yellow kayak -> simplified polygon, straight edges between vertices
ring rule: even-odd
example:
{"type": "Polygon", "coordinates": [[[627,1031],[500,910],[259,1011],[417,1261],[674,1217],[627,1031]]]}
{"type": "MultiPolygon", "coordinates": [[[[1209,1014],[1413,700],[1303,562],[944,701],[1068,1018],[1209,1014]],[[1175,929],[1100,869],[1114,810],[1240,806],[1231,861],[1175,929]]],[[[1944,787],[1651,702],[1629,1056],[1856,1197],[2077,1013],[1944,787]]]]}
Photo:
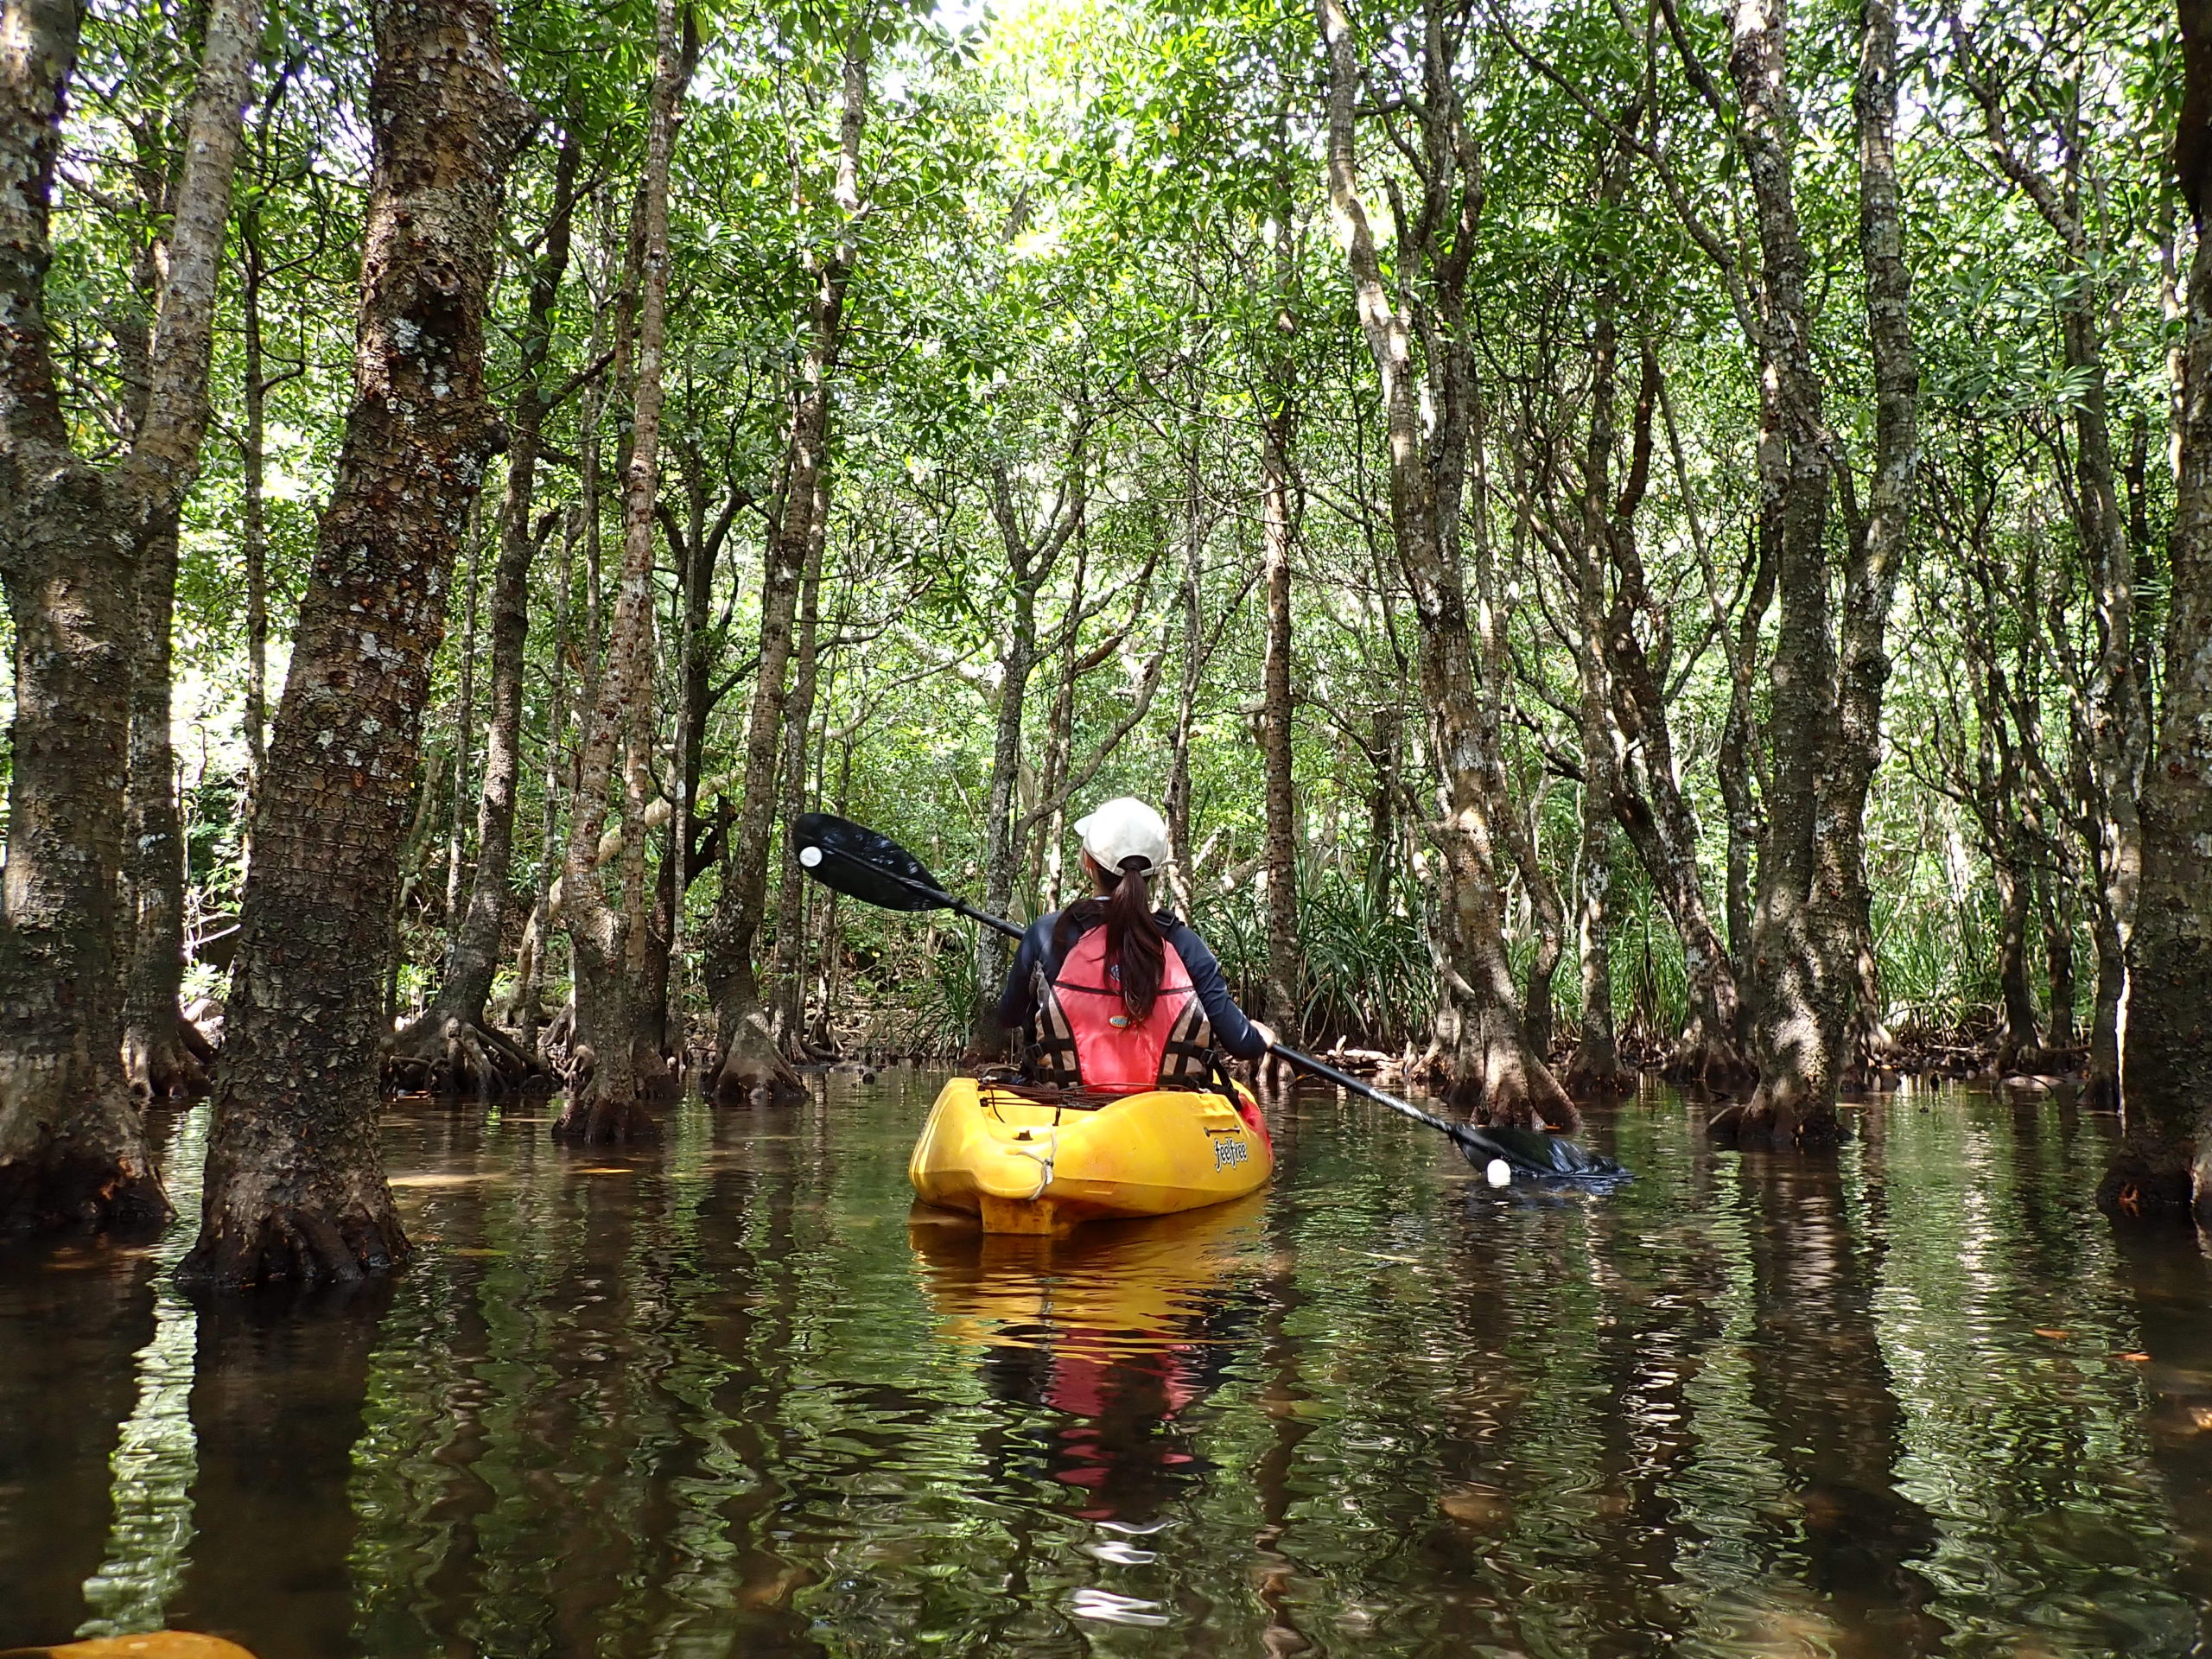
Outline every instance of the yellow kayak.
{"type": "MultiPolygon", "coordinates": [[[[987,1233],[1052,1233],[1086,1220],[1163,1215],[1224,1202],[1251,1192],[1267,1181],[1274,1165],[1271,1145],[1219,1091],[1160,1090],[1118,1096],[1073,1096],[1057,1102],[1048,1093],[957,1077],[947,1083],[932,1108],[910,1160],[910,1178],[923,1203],[978,1215],[987,1233]]],[[[1239,1085],[1237,1096],[1258,1121],[1252,1096],[1239,1085]]]]}

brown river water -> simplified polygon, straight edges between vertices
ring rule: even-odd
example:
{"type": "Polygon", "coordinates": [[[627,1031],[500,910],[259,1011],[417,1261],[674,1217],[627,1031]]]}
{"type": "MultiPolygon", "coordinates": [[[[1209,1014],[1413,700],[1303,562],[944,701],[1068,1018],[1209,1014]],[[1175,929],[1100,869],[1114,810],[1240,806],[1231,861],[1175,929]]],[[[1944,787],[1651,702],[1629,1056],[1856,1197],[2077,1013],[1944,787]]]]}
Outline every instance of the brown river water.
{"type": "MultiPolygon", "coordinates": [[[[265,1659],[346,1656],[1468,1655],[2195,1655],[2212,1647],[2212,1269],[2194,1236],[2115,1235],[2088,1202],[2112,1119],[1967,1094],[1905,1094],[1855,1116],[1859,1138],[1829,1160],[1715,1151],[1696,1108],[1665,1093],[1594,1116],[1587,1138],[1633,1166],[1637,1180],[1605,1198],[1491,1194],[1435,1135],[1326,1091],[1271,1107],[1282,1163],[1270,1188],[1233,1206],[1044,1243],[910,1218],[904,1161],[937,1078],[898,1071],[876,1084],[833,1077],[789,1109],[671,1112],[665,1144],[637,1156],[556,1148],[543,1103],[499,1114],[403,1103],[387,1118],[386,1152],[418,1254],[392,1283],[349,1295],[191,1302],[168,1281],[188,1227],[144,1249],[12,1247],[0,1256],[0,1646],[173,1625],[231,1634],[265,1659]]],[[[163,1123],[179,1208],[192,1212],[205,1110],[163,1123]]]]}

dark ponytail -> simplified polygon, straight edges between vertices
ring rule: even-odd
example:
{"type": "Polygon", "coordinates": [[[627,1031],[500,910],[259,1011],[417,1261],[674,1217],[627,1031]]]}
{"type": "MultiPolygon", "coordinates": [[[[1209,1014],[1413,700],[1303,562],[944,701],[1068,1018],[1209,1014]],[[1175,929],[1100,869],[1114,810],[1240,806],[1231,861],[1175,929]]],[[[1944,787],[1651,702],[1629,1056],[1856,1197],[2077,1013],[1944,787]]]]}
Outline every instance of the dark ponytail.
{"type": "Polygon", "coordinates": [[[1120,989],[1126,1012],[1133,1023],[1143,1023],[1153,1009],[1163,976],[1166,939],[1151,909],[1143,859],[1131,857],[1120,873],[1100,871],[1100,877],[1109,885],[1109,896],[1084,899],[1064,909],[1053,930],[1052,955],[1062,960],[1077,938],[1100,924],[1107,929],[1103,965],[1120,969],[1120,989]]]}
{"type": "Polygon", "coordinates": [[[1144,860],[1135,856],[1123,861],[1122,870],[1105,902],[1106,965],[1120,968],[1120,987],[1126,1011],[1134,1023],[1141,1024],[1151,1014],[1160,984],[1164,968],[1165,938],[1150,908],[1144,860]]]}

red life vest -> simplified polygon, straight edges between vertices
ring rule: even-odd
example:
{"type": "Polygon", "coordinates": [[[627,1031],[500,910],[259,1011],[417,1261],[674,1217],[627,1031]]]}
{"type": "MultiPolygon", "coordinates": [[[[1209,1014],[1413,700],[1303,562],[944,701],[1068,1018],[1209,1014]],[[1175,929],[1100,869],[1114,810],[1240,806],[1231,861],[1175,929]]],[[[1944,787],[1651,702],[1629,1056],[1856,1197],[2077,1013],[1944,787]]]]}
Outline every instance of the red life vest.
{"type": "Polygon", "coordinates": [[[1172,943],[1164,941],[1161,980],[1152,1010],[1141,1022],[1130,1019],[1118,984],[1119,967],[1109,970],[1105,961],[1107,928],[1100,925],[1087,931],[1068,950],[1057,975],[1047,979],[1040,964],[1034,986],[1038,1011],[1033,1069],[1039,1082],[1119,1093],[1139,1092],[1165,1087],[1202,1088],[1210,1081],[1211,1028],[1193,991],[1187,969],[1172,943]]]}
{"type": "Polygon", "coordinates": [[[1105,957],[1107,928],[1101,925],[1084,934],[1069,950],[1053,984],[1076,1046],[1078,1069],[1087,1086],[1111,1092],[1135,1092],[1157,1088],[1167,1040],[1178,1014],[1194,1001],[1188,972],[1173,944],[1163,941],[1160,980],[1154,1006],[1141,1023],[1129,1017],[1119,985],[1120,967],[1109,968],[1105,957]]]}

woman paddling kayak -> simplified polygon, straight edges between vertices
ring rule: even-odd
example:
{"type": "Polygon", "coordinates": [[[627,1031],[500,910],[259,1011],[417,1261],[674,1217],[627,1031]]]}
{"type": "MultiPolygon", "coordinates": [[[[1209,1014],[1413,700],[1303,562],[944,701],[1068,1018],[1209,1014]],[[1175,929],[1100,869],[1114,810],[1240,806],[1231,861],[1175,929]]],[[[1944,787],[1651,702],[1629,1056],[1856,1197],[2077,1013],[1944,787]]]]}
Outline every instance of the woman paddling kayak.
{"type": "Polygon", "coordinates": [[[1276,1041],[1274,1032],[1244,1014],[1230,996],[1217,957],[1193,930],[1166,911],[1153,911],[1147,884],[1170,857],[1166,826],[1155,810],[1135,798],[1119,798],[1103,804],[1075,825],[1084,867],[1097,887],[1095,896],[1038,918],[1026,930],[998,1008],[1001,1027],[1029,1033],[1026,1068],[1033,1083],[1116,1093],[1209,1086],[1214,1051],[1257,1059],[1276,1041]]]}

